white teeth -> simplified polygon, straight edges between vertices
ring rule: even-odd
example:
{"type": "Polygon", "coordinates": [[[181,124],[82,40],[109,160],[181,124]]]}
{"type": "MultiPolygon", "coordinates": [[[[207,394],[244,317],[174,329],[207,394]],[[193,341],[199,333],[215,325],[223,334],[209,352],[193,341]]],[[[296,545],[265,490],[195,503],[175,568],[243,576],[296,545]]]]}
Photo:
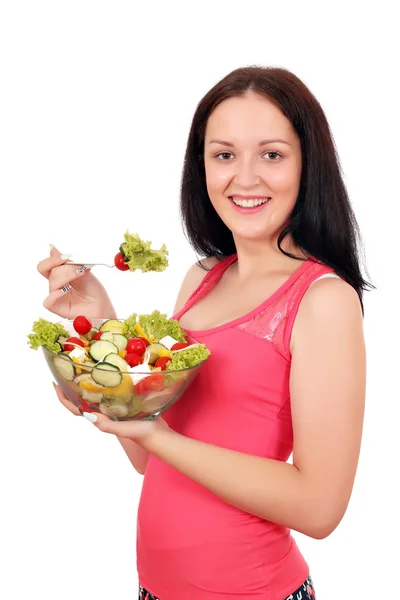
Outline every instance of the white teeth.
{"type": "Polygon", "coordinates": [[[234,203],[239,206],[243,207],[247,207],[247,208],[259,206],[266,203],[269,200],[265,199],[255,199],[241,200],[233,198],[231,198],[234,203]]]}

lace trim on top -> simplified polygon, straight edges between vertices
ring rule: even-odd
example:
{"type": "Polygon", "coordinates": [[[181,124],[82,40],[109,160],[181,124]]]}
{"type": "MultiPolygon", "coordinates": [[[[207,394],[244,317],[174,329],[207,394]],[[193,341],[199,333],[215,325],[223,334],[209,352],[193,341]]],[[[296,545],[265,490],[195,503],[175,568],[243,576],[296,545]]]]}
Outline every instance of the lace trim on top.
{"type": "MultiPolygon", "coordinates": [[[[302,298],[311,283],[321,275],[327,273],[334,273],[334,270],[310,257],[307,269],[302,267],[302,272],[296,275],[296,271],[271,297],[271,302],[265,301],[259,311],[254,314],[254,310],[249,313],[249,319],[237,323],[238,319],[224,325],[223,327],[231,326],[244,331],[249,334],[271,342],[278,353],[287,361],[291,362],[290,343],[291,332],[297,311],[302,298]],[[282,293],[278,292],[282,287],[282,293]],[[272,297],[277,294],[276,298],[272,297]]],[[[236,259],[238,255],[234,254],[223,259],[211,268],[182,308],[172,317],[177,320],[201,298],[206,295],[219,280],[222,274],[236,259]]],[[[218,330],[219,326],[203,332],[218,330]]]]}
{"type": "Polygon", "coordinates": [[[267,340],[272,343],[277,352],[287,361],[291,362],[290,342],[292,329],[297,312],[301,301],[310,284],[322,274],[335,272],[330,267],[317,263],[311,262],[309,268],[302,272],[298,278],[272,302],[264,309],[247,321],[238,325],[237,328],[241,329],[261,339],[267,340]]]}

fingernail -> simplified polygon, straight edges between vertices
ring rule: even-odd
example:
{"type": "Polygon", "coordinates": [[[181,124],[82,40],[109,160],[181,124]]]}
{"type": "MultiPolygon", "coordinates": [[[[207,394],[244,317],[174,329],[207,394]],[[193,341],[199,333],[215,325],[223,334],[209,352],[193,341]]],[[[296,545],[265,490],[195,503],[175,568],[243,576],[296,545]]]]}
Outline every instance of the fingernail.
{"type": "Polygon", "coordinates": [[[54,387],[54,389],[57,385],[54,381],[52,383],[54,387]]]}
{"type": "Polygon", "coordinates": [[[49,244],[50,249],[55,249],[55,246],[51,244],[49,244]]]}
{"type": "Polygon", "coordinates": [[[65,293],[66,292],[67,292],[72,289],[72,286],[71,285],[68,285],[64,286],[62,289],[61,287],[61,291],[65,293]]]}
{"type": "Polygon", "coordinates": [[[84,412],[82,413],[85,418],[91,422],[94,423],[97,421],[97,416],[95,414],[86,412],[84,412]]]}
{"type": "Polygon", "coordinates": [[[63,254],[62,256],[61,254],[61,259],[64,260],[69,260],[67,259],[71,258],[72,254],[63,254]]]}
{"type": "Polygon", "coordinates": [[[88,269],[90,267],[84,266],[81,267],[77,269],[77,273],[81,273],[88,269]]]}

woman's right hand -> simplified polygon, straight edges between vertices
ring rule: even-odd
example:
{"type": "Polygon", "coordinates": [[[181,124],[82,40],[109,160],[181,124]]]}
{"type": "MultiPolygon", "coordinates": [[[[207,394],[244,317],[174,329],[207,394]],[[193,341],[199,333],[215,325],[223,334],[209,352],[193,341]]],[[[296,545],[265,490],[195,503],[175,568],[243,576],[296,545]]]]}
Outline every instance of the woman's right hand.
{"type": "Polygon", "coordinates": [[[56,248],[51,248],[50,256],[41,261],[37,266],[39,273],[49,280],[49,294],[43,303],[44,307],[51,312],[67,319],[73,319],[80,314],[90,318],[115,318],[116,314],[109,297],[104,287],[92,273],[87,269],[79,273],[77,265],[68,265],[56,248]]]}

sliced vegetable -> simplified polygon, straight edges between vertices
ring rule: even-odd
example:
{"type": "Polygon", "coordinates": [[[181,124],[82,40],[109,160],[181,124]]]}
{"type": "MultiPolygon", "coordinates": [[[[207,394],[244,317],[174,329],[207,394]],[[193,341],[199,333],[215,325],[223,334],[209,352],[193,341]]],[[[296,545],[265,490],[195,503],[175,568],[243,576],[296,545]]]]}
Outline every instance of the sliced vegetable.
{"type": "Polygon", "coordinates": [[[142,395],[146,394],[149,391],[160,391],[164,390],[164,375],[160,373],[154,373],[138,382],[135,386],[135,390],[137,394],[142,395]]]}
{"type": "Polygon", "coordinates": [[[68,381],[73,381],[76,375],[76,371],[75,368],[74,363],[67,353],[60,353],[59,355],[53,358],[53,362],[54,366],[59,374],[60,374],[62,378],[68,381]]]}
{"type": "Polygon", "coordinates": [[[110,364],[114,365],[120,369],[122,371],[128,371],[129,369],[129,365],[127,361],[118,354],[114,353],[110,353],[104,358],[104,362],[110,364]]]}
{"type": "Polygon", "coordinates": [[[92,359],[97,362],[102,361],[107,354],[114,353],[118,353],[118,349],[116,345],[109,341],[105,340],[101,340],[94,342],[90,348],[89,353],[92,359]]]}
{"type": "Polygon", "coordinates": [[[167,363],[171,361],[173,359],[170,357],[164,356],[166,357],[161,357],[156,360],[155,365],[156,368],[161,368],[161,370],[165,370],[166,368],[167,363]]]}
{"type": "Polygon", "coordinates": [[[117,418],[123,418],[128,416],[129,410],[129,404],[121,399],[117,399],[113,401],[107,398],[102,400],[99,407],[101,412],[105,415],[110,418],[116,417],[117,418]]]}
{"type": "Polygon", "coordinates": [[[114,334],[110,331],[104,331],[106,332],[102,332],[100,338],[102,340],[110,341],[113,342],[113,338],[114,334]]]}
{"type": "Polygon", "coordinates": [[[179,342],[174,344],[173,344],[171,348],[170,347],[171,351],[175,351],[188,347],[188,343],[183,342],[179,342]]]}
{"type": "Polygon", "coordinates": [[[106,387],[113,387],[117,386],[121,383],[122,379],[122,374],[118,367],[104,362],[93,368],[91,374],[94,381],[99,384],[106,387]]]}
{"type": "Polygon", "coordinates": [[[101,325],[100,330],[100,331],[104,332],[105,331],[110,331],[113,333],[122,333],[123,335],[124,326],[123,322],[119,321],[115,319],[111,319],[106,321],[101,325]]]}
{"type": "Polygon", "coordinates": [[[76,337],[69,337],[65,342],[63,348],[65,352],[73,351],[76,347],[77,346],[84,348],[85,344],[84,343],[80,338],[76,337]]]}
{"type": "Polygon", "coordinates": [[[151,343],[146,349],[145,358],[150,365],[154,365],[158,358],[163,357],[170,357],[172,356],[171,352],[160,343],[151,343]]]}
{"type": "Polygon", "coordinates": [[[119,350],[124,350],[127,348],[128,340],[124,335],[117,333],[113,333],[113,343],[117,346],[119,350]]]}

